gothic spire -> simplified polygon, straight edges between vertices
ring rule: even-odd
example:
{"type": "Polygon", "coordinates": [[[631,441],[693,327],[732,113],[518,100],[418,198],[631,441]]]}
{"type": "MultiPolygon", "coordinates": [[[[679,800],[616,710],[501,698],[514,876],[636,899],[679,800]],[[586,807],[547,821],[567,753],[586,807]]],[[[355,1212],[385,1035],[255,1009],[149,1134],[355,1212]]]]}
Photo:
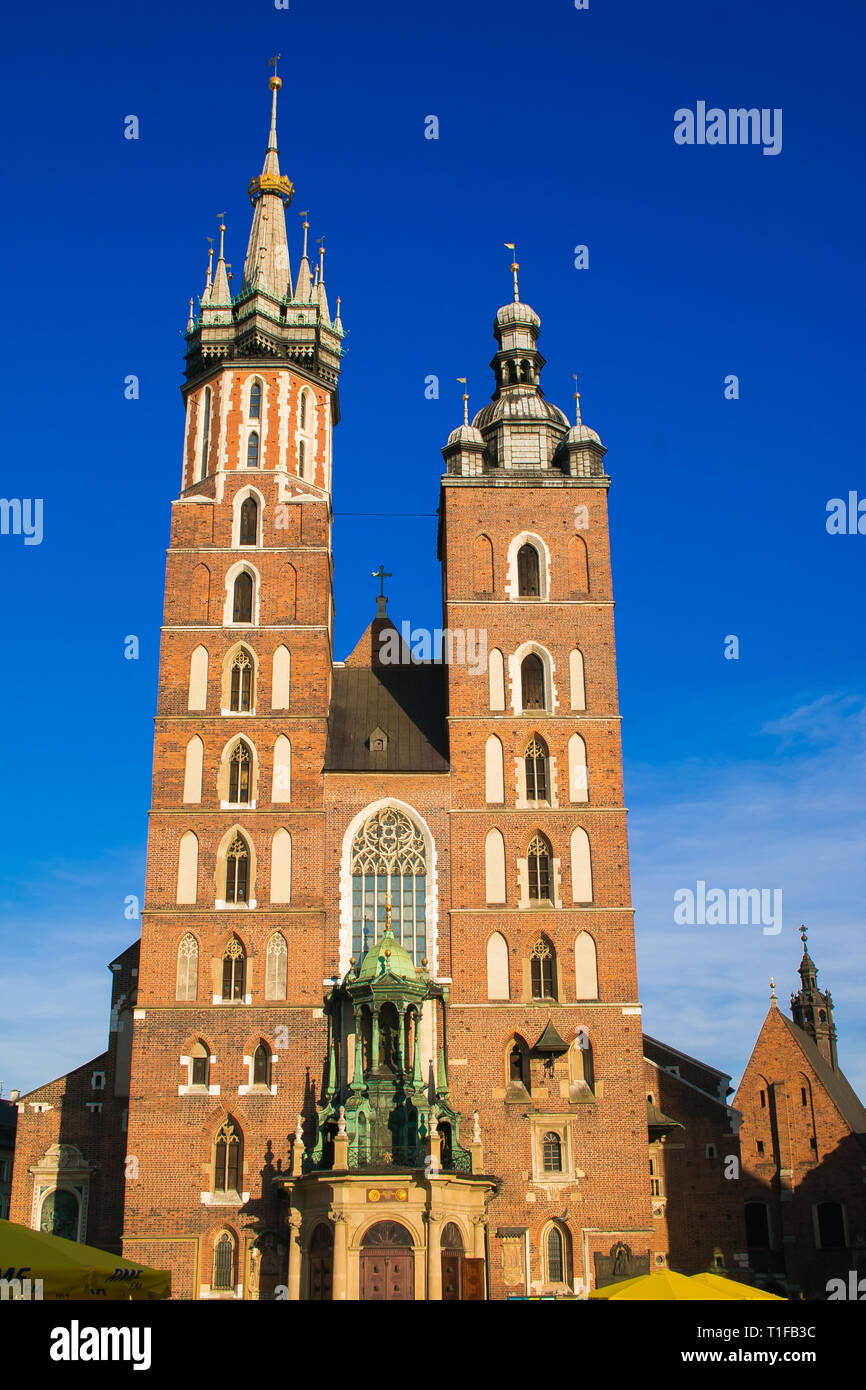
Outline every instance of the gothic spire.
{"type": "Polygon", "coordinates": [[[837,1037],[833,1015],[833,1006],[830,992],[819,990],[817,982],[818,969],[808,952],[806,929],[804,925],[799,929],[803,945],[803,954],[798,971],[801,981],[801,989],[790,997],[793,1021],[812,1039],[821,1054],[835,1071],[838,1067],[836,1041],[837,1037]]]}
{"type": "Polygon", "coordinates": [[[248,190],[254,213],[244,267],[243,290],[258,290],[280,301],[291,294],[290,265],[284,211],[291,201],[294,189],[288,177],[280,173],[276,129],[277,94],[283,83],[275,74],[269,82],[272,93],[271,123],[262,174],[250,182],[248,190]]]}
{"type": "Polygon", "coordinates": [[[209,301],[212,305],[231,306],[231,296],[227,274],[227,268],[224,253],[225,224],[220,221],[220,245],[217,266],[209,301]]]}

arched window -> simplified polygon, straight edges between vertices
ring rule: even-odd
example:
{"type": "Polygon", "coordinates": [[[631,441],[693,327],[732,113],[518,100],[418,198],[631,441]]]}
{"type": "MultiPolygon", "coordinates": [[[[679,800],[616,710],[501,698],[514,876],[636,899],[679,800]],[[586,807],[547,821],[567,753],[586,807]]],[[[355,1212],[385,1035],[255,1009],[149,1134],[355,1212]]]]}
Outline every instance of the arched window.
{"type": "Polygon", "coordinates": [[[307,427],[307,398],[308,394],[306,390],[302,390],[300,394],[299,403],[299,428],[304,431],[307,427]]]}
{"type": "Polygon", "coordinates": [[[291,902],[292,843],[290,832],[281,826],[274,833],[271,848],[270,903],[286,903],[291,902]]]}
{"type": "Polygon", "coordinates": [[[493,571],[493,549],[491,541],[487,535],[483,534],[476,537],[474,544],[473,567],[473,579],[475,593],[492,593],[494,588],[493,571]]]}
{"type": "Polygon", "coordinates": [[[589,1093],[594,1093],[595,1084],[594,1053],[591,1040],[585,1027],[578,1027],[577,1036],[569,1051],[569,1100],[574,1101],[587,1097],[589,1093]]]}
{"type": "Polygon", "coordinates": [[[223,1001],[242,1000],[244,996],[245,972],[246,957],[243,945],[237,937],[233,936],[228,942],[223,953],[222,997],[223,1001]]]}
{"type": "Polygon", "coordinates": [[[200,645],[194,649],[190,659],[190,667],[188,697],[188,710],[205,710],[207,701],[208,661],[208,652],[206,648],[200,645]]]}
{"type": "Polygon", "coordinates": [[[485,899],[488,904],[498,904],[506,902],[505,848],[503,835],[499,829],[493,827],[488,833],[485,840],[485,899]]]}
{"type": "Polygon", "coordinates": [[[49,1192],[43,1200],[40,1215],[40,1230],[68,1240],[78,1240],[80,1207],[78,1195],[71,1190],[60,1188],[49,1192]]]}
{"type": "Polygon", "coordinates": [[[231,671],[229,709],[234,712],[249,712],[253,707],[253,687],[254,665],[252,658],[247,650],[241,647],[233,657],[231,671]]]}
{"type": "Polygon", "coordinates": [[[575,803],[584,803],[588,801],[588,775],[586,746],[581,734],[575,733],[570,736],[568,747],[569,783],[570,800],[575,803]]]}
{"type": "Polygon", "coordinates": [[[539,555],[536,547],[527,542],[520,547],[517,557],[518,585],[518,594],[522,597],[540,597],[540,578],[539,555]]]}
{"type": "Polygon", "coordinates": [[[556,1225],[552,1225],[548,1230],[546,1242],[547,1283],[552,1284],[562,1284],[565,1279],[565,1269],[564,1250],[562,1233],[556,1225]]]}
{"type": "Polygon", "coordinates": [[[520,363],[520,377],[522,382],[532,382],[532,369],[531,364],[527,359],[522,359],[520,363]]]}
{"type": "Polygon", "coordinates": [[[426,920],[427,866],[424,839],[421,830],[403,811],[393,807],[383,807],[368,818],[357,831],[353,839],[351,864],[353,899],[353,953],[359,960],[381,935],[385,925],[385,896],[391,892],[391,926],[394,934],[418,966],[427,953],[426,920]]]}
{"type": "Polygon", "coordinates": [[[232,750],[229,757],[229,778],[228,799],[231,804],[249,804],[251,799],[252,779],[252,758],[248,746],[240,739],[232,750]]]}
{"type": "Polygon", "coordinates": [[[548,782],[548,749],[545,741],[535,734],[525,750],[526,796],[527,800],[533,802],[547,801],[549,797],[548,782]]]}
{"type": "Polygon", "coordinates": [[[506,939],[500,932],[494,932],[487,944],[487,986],[488,1000],[508,1000],[510,996],[509,981],[509,959],[506,939]]]}
{"type": "Polygon", "coordinates": [[[495,648],[490,651],[488,658],[489,692],[490,710],[505,710],[504,660],[502,652],[495,648]]]}
{"type": "Polygon", "coordinates": [[[259,436],[257,431],[252,431],[248,437],[247,450],[247,467],[252,468],[258,467],[259,463],[259,436]]]}
{"type": "Polygon", "coordinates": [[[254,381],[251,386],[250,390],[249,405],[249,417],[252,419],[259,419],[261,415],[261,408],[262,392],[260,382],[254,381]]]}
{"type": "Polygon", "coordinates": [[[189,600],[187,612],[187,620],[192,623],[208,623],[210,584],[210,571],[206,565],[198,564],[194,570],[189,592],[189,600]]]}
{"type": "Polygon", "coordinates": [[[575,827],[571,837],[571,864],[573,901],[577,903],[590,903],[593,899],[593,889],[590,841],[586,830],[581,827],[575,827]]]}
{"type": "Polygon", "coordinates": [[[272,709],[288,709],[290,702],[290,653],[286,645],[280,645],[275,650],[272,663],[271,704],[272,709]]]}
{"type": "Polygon", "coordinates": [[[505,798],[504,787],[504,764],[502,743],[497,736],[492,735],[486,740],[485,751],[485,799],[488,804],[498,804],[503,803],[505,798]]]}
{"type": "Polygon", "coordinates": [[[575,648],[570,652],[569,659],[570,694],[570,706],[572,710],[583,711],[586,707],[585,682],[584,660],[581,652],[575,648]]]}
{"type": "Polygon", "coordinates": [[[287,943],[281,933],[275,933],[270,939],[268,944],[266,962],[266,981],[265,996],[267,1000],[285,999],[287,994],[287,943]]]}
{"type": "Polygon", "coordinates": [[[542,1152],[543,1172],[548,1173],[562,1173],[562,1145],[560,1136],[556,1132],[550,1131],[544,1134],[542,1142],[542,1152]]]}
{"type": "Polygon", "coordinates": [[[242,1140],[240,1132],[233,1120],[229,1119],[223,1125],[218,1132],[215,1143],[214,1166],[214,1192],[230,1192],[241,1193],[242,1162],[242,1140]]]}
{"type": "Polygon", "coordinates": [[[291,801],[291,742],[285,735],[279,735],[275,742],[273,758],[272,789],[271,800],[276,803],[285,803],[291,801]]]}
{"type": "Polygon", "coordinates": [[[198,1087],[207,1087],[209,1083],[209,1072],[210,1056],[209,1049],[200,1039],[191,1050],[190,1085],[198,1087]]]}
{"type": "Polygon", "coordinates": [[[534,943],[530,953],[531,994],[533,999],[553,1000],[556,996],[556,961],[554,949],[547,937],[542,936],[534,943]]]}
{"type": "Polygon", "coordinates": [[[189,742],[186,749],[183,800],[185,804],[201,803],[203,754],[203,740],[196,734],[189,742]]]}
{"type": "Polygon", "coordinates": [[[298,446],[298,474],[299,478],[304,478],[305,474],[306,445],[304,441],[301,441],[298,446]]]}
{"type": "Polygon", "coordinates": [[[551,847],[545,836],[538,832],[534,836],[528,848],[529,900],[552,901],[551,847]]]}
{"type": "Polygon", "coordinates": [[[242,503],[240,511],[239,542],[240,546],[256,546],[258,538],[258,504],[254,496],[247,496],[242,503]]]}
{"type": "Polygon", "coordinates": [[[509,1087],[522,1087],[528,1091],[530,1084],[530,1071],[528,1049],[524,1040],[516,1036],[508,1050],[507,1064],[507,1083],[509,1087]]]}
{"type": "Polygon", "coordinates": [[[211,387],[206,387],[204,392],[203,409],[203,417],[200,460],[200,470],[199,474],[200,480],[207,476],[208,451],[210,439],[211,387]]]}
{"type": "Polygon", "coordinates": [[[244,903],[248,901],[249,876],[249,849],[242,835],[237,835],[231,843],[226,854],[226,883],[225,902],[230,903],[244,903]]]}
{"type": "Polygon", "coordinates": [[[234,582],[233,599],[233,622],[251,622],[253,609],[253,580],[251,574],[245,570],[237,575],[234,582]]]}
{"type": "Polygon", "coordinates": [[[252,1085],[257,1086],[271,1087],[271,1054],[266,1042],[260,1041],[253,1054],[252,1073],[252,1085]]]}
{"type": "Polygon", "coordinates": [[[192,830],[188,830],[182,835],[179,846],[176,902],[184,904],[197,902],[198,860],[198,838],[192,830]]]}
{"type": "Polygon", "coordinates": [[[534,653],[529,653],[523,660],[521,666],[521,684],[522,706],[523,711],[534,710],[542,710],[546,708],[545,697],[544,665],[540,657],[534,653]]]}
{"type": "Polygon", "coordinates": [[[197,996],[198,952],[198,943],[196,939],[191,933],[187,933],[182,939],[178,947],[176,982],[176,1001],[188,1001],[195,1000],[197,996]]]}
{"type": "Polygon", "coordinates": [[[597,951],[595,941],[589,932],[581,931],[576,938],[575,947],[576,999],[581,1000],[593,1000],[598,998],[597,951]]]}
{"type": "Polygon", "coordinates": [[[235,1248],[232,1236],[227,1232],[223,1231],[217,1238],[214,1244],[213,1257],[213,1270],[211,1288],[216,1291],[229,1291],[235,1288],[234,1274],[234,1254],[235,1248]]]}

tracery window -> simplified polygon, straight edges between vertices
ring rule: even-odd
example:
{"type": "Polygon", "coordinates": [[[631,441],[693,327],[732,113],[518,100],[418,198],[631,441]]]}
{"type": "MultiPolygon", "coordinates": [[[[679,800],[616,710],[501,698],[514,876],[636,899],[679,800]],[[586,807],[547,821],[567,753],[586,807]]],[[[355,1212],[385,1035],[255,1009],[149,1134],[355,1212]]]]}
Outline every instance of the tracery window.
{"type": "Polygon", "coordinates": [[[215,1145],[214,1174],[214,1192],[240,1192],[242,1145],[240,1133],[233,1120],[227,1120],[217,1134],[215,1145]]]}
{"type": "Polygon", "coordinates": [[[234,1264],[234,1243],[228,1232],[222,1232],[216,1241],[214,1246],[212,1287],[214,1290],[227,1291],[234,1288],[233,1268],[234,1264]]]}
{"type": "Polygon", "coordinates": [[[249,748],[243,741],[239,741],[232,750],[229,761],[229,802],[233,804],[248,804],[251,798],[252,762],[249,748]]]}
{"type": "Polygon", "coordinates": [[[225,902],[247,903],[249,882],[249,849],[242,836],[238,835],[231,843],[226,854],[226,889],[225,902]]]}
{"type": "Polygon", "coordinates": [[[187,933],[181,940],[178,949],[176,983],[176,1000],[195,1000],[197,996],[198,943],[194,935],[187,933]]]}
{"type": "Polygon", "coordinates": [[[227,1001],[243,999],[244,995],[245,971],[245,952],[242,944],[237,937],[232,937],[227,944],[223,954],[222,999],[227,1001]]]}
{"type": "Polygon", "coordinates": [[[405,813],[393,807],[384,807],[369,817],[359,829],[353,839],[351,864],[353,899],[353,953],[359,960],[385,930],[385,894],[391,894],[391,927],[396,938],[419,966],[426,953],[426,853],[422,832],[405,813]]]}
{"type": "Polygon", "coordinates": [[[549,1230],[547,1237],[547,1282],[553,1284],[559,1284],[564,1282],[564,1255],[562,1234],[558,1227],[554,1225],[549,1230]]]}
{"type": "Polygon", "coordinates": [[[555,952],[549,940],[542,936],[534,944],[530,952],[531,993],[533,999],[554,999],[556,995],[556,967],[555,952]]]}
{"type": "Polygon", "coordinates": [[[208,386],[204,392],[203,415],[200,462],[200,479],[206,478],[207,473],[208,451],[210,438],[211,390],[208,386]]]}
{"type": "Polygon", "coordinates": [[[551,900],[551,848],[549,842],[541,833],[536,833],[528,848],[529,900],[551,900]]]}
{"type": "Polygon", "coordinates": [[[232,661],[230,687],[230,710],[238,712],[247,712],[252,709],[253,701],[253,662],[249,653],[242,647],[236,654],[232,661]]]}
{"type": "Polygon", "coordinates": [[[548,797],[548,750],[546,742],[535,734],[525,750],[526,795],[527,801],[546,801],[548,797]]]}

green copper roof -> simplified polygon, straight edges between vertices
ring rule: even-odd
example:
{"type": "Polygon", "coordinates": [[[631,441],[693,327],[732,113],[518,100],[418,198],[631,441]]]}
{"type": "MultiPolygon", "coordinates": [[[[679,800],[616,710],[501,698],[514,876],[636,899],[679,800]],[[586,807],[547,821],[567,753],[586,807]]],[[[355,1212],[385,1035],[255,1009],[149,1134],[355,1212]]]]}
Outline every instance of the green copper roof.
{"type": "Polygon", "coordinates": [[[361,965],[358,977],[361,980],[372,980],[383,976],[388,973],[394,977],[410,980],[414,983],[417,978],[415,966],[410,954],[399,944],[391,931],[387,928],[381,938],[367,952],[361,965]]]}

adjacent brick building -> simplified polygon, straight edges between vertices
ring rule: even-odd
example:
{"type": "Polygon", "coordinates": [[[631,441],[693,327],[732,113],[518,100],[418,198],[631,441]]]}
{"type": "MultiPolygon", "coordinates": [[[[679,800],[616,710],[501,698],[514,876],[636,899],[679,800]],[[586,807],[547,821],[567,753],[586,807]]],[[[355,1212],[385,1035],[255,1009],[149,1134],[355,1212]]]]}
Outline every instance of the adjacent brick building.
{"type": "Polygon", "coordinates": [[[283,212],[294,192],[277,159],[275,76],[271,130],[262,174],[249,184],[254,216],[239,295],[231,297],[223,244],[188,330],[182,475],[168,548],[140,982],[126,981],[121,1004],[135,1012],[128,1114],[115,1038],[104,1058],[21,1100],[16,1220],[50,1222],[75,1214],[78,1234],[169,1269],[179,1298],[473,1298],[574,1292],[654,1267],[739,1269],[746,1264],[741,1195],[721,1166],[739,1151],[724,1075],[642,1036],[624,811],[603,443],[579,418],[574,425],[541,391],[540,317],[520,298],[515,263],[512,300],[496,312],[493,400],[449,435],[439,493],[444,656],[437,660],[434,635],[391,623],[382,587],[373,620],[345,662],[334,661],[331,481],[343,328],[305,246],[293,277],[283,212]],[[51,1150],[65,1197],[49,1199],[41,1174],[51,1150]],[[107,1090],[101,1115],[85,1094],[101,1073],[107,1090]]]}

